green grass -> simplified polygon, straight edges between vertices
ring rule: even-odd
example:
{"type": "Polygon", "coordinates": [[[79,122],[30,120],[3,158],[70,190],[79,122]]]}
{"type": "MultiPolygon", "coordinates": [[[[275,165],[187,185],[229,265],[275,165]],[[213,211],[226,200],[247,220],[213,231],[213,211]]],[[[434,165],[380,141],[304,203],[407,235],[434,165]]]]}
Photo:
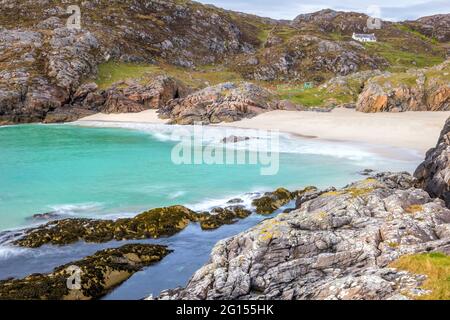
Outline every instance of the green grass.
{"type": "Polygon", "coordinates": [[[306,107],[314,107],[323,106],[324,104],[335,105],[350,103],[356,101],[359,91],[355,91],[355,95],[346,90],[350,86],[346,86],[343,90],[338,90],[331,92],[328,90],[318,87],[307,89],[303,89],[303,84],[298,85],[284,85],[278,86],[276,91],[280,98],[281,99],[288,100],[296,104],[302,105],[306,107]]]}
{"type": "Polygon", "coordinates": [[[415,85],[417,80],[417,76],[407,73],[400,72],[398,73],[392,73],[390,76],[386,77],[381,76],[376,78],[376,82],[382,85],[388,82],[389,82],[394,86],[398,86],[402,84],[409,86],[413,86],[415,85]]]}
{"type": "Polygon", "coordinates": [[[96,83],[100,88],[104,89],[110,87],[113,83],[124,80],[133,79],[139,79],[143,78],[146,74],[150,74],[156,72],[159,68],[157,66],[145,64],[121,63],[111,61],[99,65],[98,75],[96,83]]]}
{"type": "Polygon", "coordinates": [[[383,42],[379,42],[375,43],[365,43],[364,45],[369,52],[377,54],[385,58],[389,62],[391,66],[390,71],[403,71],[409,68],[422,68],[431,66],[442,63],[445,59],[443,57],[429,54],[417,53],[407,51],[396,48],[391,44],[383,42]]]}
{"type": "Polygon", "coordinates": [[[408,271],[412,273],[426,275],[427,279],[423,284],[423,289],[430,290],[432,293],[422,296],[416,298],[420,300],[450,300],[450,256],[440,253],[431,253],[427,254],[421,254],[404,256],[391,264],[390,266],[398,269],[408,271]]]}
{"type": "Polygon", "coordinates": [[[440,43],[434,38],[430,38],[423,34],[417,31],[412,29],[408,26],[399,24],[396,24],[395,27],[400,30],[406,32],[408,32],[413,35],[419,38],[424,41],[428,42],[435,45],[437,45],[440,43]]]}
{"type": "Polygon", "coordinates": [[[163,63],[156,65],[115,62],[111,61],[100,65],[98,75],[96,82],[100,89],[106,89],[116,82],[133,79],[141,82],[151,80],[154,76],[166,74],[180,80],[186,84],[194,88],[202,88],[206,86],[219,84],[225,82],[237,82],[242,80],[241,75],[221,67],[209,66],[205,66],[192,70],[163,63]]]}

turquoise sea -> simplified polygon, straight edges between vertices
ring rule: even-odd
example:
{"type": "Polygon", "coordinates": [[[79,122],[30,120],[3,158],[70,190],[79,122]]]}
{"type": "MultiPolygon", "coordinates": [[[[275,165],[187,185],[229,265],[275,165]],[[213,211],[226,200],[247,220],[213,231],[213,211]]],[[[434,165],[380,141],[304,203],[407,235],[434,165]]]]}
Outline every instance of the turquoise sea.
{"type": "MultiPolygon", "coordinates": [[[[78,216],[113,218],[134,215],[150,208],[179,204],[200,210],[222,205],[231,198],[240,197],[249,203],[255,192],[269,191],[281,186],[292,190],[310,185],[321,187],[342,186],[362,177],[357,173],[366,168],[381,170],[403,170],[412,171],[421,158],[412,152],[409,161],[381,157],[371,152],[368,146],[296,138],[288,135],[281,135],[279,146],[279,172],[272,176],[260,175],[261,164],[231,165],[175,165],[171,159],[171,152],[187,129],[176,126],[129,124],[84,123],[83,125],[25,125],[0,127],[0,231],[20,228],[37,223],[29,218],[36,213],[53,212],[63,217],[78,216]]],[[[237,233],[257,223],[262,217],[254,216],[233,226],[227,226],[217,231],[204,233],[195,224],[173,238],[159,240],[176,250],[160,264],[137,274],[111,294],[111,298],[138,298],[151,293],[157,294],[162,289],[184,284],[193,272],[207,260],[210,249],[219,240],[237,233]],[[173,271],[173,276],[164,280],[158,272],[164,273],[167,268],[173,271]]],[[[79,243],[65,248],[44,247],[36,250],[14,248],[5,244],[0,244],[0,279],[12,276],[22,276],[34,272],[47,272],[56,266],[82,257],[104,247],[117,245],[117,243],[99,245],[79,243]]],[[[223,128],[207,128],[205,135],[210,142],[218,142],[231,134],[223,128]]],[[[235,129],[232,133],[242,136],[258,137],[259,132],[235,129]]]]}

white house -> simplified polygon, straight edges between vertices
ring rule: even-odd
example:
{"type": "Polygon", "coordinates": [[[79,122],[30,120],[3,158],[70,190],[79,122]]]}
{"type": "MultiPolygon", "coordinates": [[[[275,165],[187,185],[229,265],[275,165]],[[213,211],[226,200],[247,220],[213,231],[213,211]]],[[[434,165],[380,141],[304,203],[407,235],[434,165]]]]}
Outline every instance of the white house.
{"type": "Polygon", "coordinates": [[[359,34],[353,33],[352,38],[355,40],[362,42],[376,42],[377,40],[375,34],[359,34]]]}

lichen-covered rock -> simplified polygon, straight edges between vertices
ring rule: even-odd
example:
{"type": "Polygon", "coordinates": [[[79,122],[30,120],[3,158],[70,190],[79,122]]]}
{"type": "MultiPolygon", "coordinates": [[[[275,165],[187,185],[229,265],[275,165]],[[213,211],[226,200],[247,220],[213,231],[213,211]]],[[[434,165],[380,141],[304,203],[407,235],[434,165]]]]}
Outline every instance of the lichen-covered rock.
{"type": "Polygon", "coordinates": [[[356,111],[367,112],[380,112],[393,111],[397,112],[406,111],[446,111],[450,110],[450,59],[441,64],[430,68],[410,70],[403,73],[386,73],[373,78],[368,81],[358,99],[356,106],[356,111]]]}
{"type": "Polygon", "coordinates": [[[261,198],[256,199],[252,201],[252,205],[256,207],[256,212],[259,214],[267,215],[272,213],[283,206],[287,204],[292,200],[293,200],[295,195],[286,189],[280,188],[272,192],[268,192],[264,194],[261,198]]]}
{"type": "Polygon", "coordinates": [[[161,118],[170,119],[172,123],[185,125],[192,124],[199,122],[207,124],[211,123],[230,122],[236,121],[245,118],[249,118],[265,112],[277,109],[278,103],[272,93],[258,86],[251,83],[242,83],[238,84],[232,83],[224,83],[218,85],[206,88],[181,99],[175,99],[162,108],[158,111],[161,118]]]}
{"type": "Polygon", "coordinates": [[[435,148],[432,149],[427,152],[424,162],[419,165],[414,174],[414,175],[418,180],[418,185],[429,193],[433,197],[439,197],[445,200],[447,207],[450,207],[450,158],[449,160],[450,152],[450,119],[448,119],[442,131],[438,142],[435,148]]]}
{"type": "Polygon", "coordinates": [[[162,260],[165,256],[171,252],[167,247],[158,245],[132,244],[128,244],[119,248],[107,249],[98,252],[93,255],[71,263],[58,267],[52,272],[48,274],[33,274],[21,279],[14,279],[0,280],[0,300],[83,300],[98,299],[132,276],[136,272],[147,266],[162,260]],[[79,272],[80,280],[78,289],[70,278],[73,274],[73,267],[77,267],[79,272]]]}
{"type": "Polygon", "coordinates": [[[431,251],[450,253],[450,238],[446,232],[450,223],[450,211],[440,199],[432,199],[425,191],[414,188],[415,178],[405,173],[383,173],[350,185],[342,189],[328,192],[301,204],[300,208],[265,221],[245,232],[219,242],[212,251],[210,261],[193,275],[186,287],[163,292],[159,299],[407,299],[423,292],[420,286],[425,277],[390,268],[389,264],[402,255],[431,251]]]}
{"type": "Polygon", "coordinates": [[[301,190],[299,190],[295,192],[294,193],[296,199],[295,204],[295,208],[298,209],[304,202],[309,201],[316,198],[324,193],[331,192],[337,190],[335,188],[331,188],[324,190],[319,190],[315,187],[311,186],[301,190]]]}

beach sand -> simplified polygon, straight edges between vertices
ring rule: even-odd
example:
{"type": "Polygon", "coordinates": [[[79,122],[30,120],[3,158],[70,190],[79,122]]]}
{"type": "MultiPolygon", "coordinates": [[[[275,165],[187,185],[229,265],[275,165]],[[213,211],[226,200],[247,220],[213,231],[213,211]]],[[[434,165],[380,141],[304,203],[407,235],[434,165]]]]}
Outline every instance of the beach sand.
{"type": "Polygon", "coordinates": [[[446,119],[450,117],[450,112],[414,112],[392,113],[363,113],[350,109],[338,108],[329,113],[297,111],[274,111],[262,114],[251,119],[246,119],[233,123],[219,124],[219,126],[271,130],[277,130],[303,136],[323,139],[344,141],[411,149],[423,154],[431,148],[435,146],[446,119]]]}
{"type": "Polygon", "coordinates": [[[163,124],[167,123],[167,120],[159,119],[156,110],[147,110],[142,112],[136,113],[105,114],[99,113],[81,119],[75,122],[89,122],[93,121],[98,122],[119,122],[142,123],[152,123],[163,124]]]}
{"type": "MultiPolygon", "coordinates": [[[[282,132],[286,132],[304,137],[324,139],[324,140],[370,144],[376,146],[384,146],[396,148],[404,148],[414,150],[423,155],[430,148],[435,146],[446,119],[450,116],[450,112],[414,112],[392,113],[361,113],[351,109],[340,108],[329,112],[285,111],[274,111],[262,114],[256,117],[231,123],[222,123],[215,126],[249,129],[278,130],[282,132]]],[[[156,110],[148,110],[140,113],[112,114],[96,114],[82,119],[77,122],[88,122],[93,121],[112,122],[149,123],[165,124],[167,120],[158,119],[156,110]]]]}

